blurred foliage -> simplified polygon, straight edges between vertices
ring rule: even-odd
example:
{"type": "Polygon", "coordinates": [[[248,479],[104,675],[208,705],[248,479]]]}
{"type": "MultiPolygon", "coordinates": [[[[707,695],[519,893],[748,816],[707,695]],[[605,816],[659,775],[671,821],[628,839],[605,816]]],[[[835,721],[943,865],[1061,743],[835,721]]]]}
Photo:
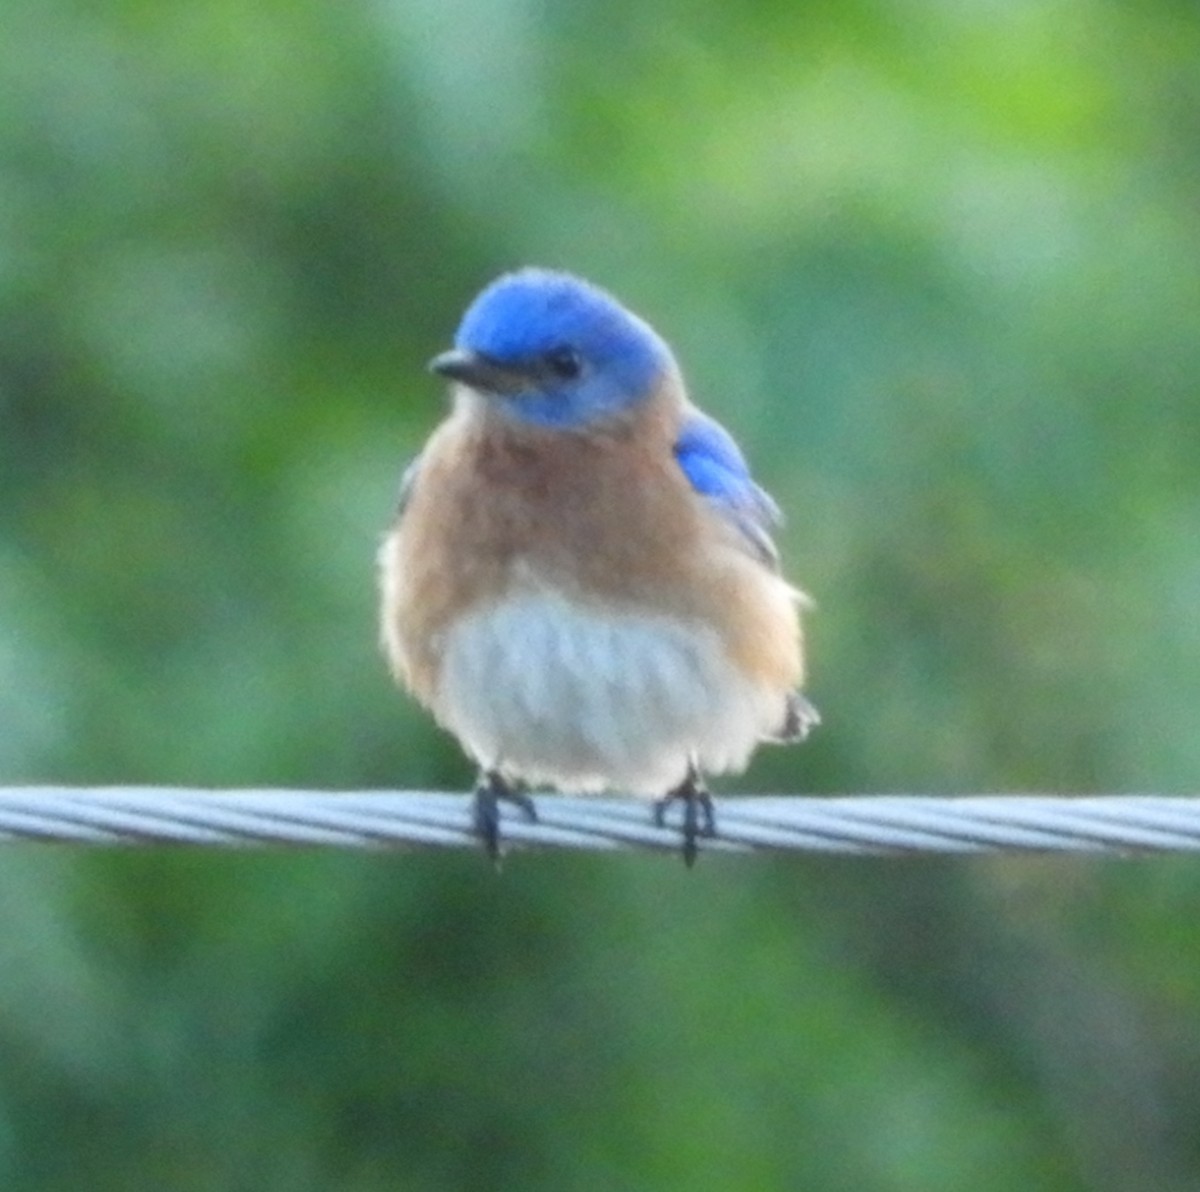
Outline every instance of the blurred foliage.
{"type": "MultiPolygon", "coordinates": [[[[423,370],[475,290],[497,271],[526,261],[568,267],[612,288],[675,342],[698,399],[732,427],[791,517],[783,545],[791,573],[813,592],[813,694],[827,721],[808,747],[763,752],[740,789],[801,791],[1196,790],[1200,688],[1200,9],[1160,2],[852,3],[439,0],[6,2],[0,67],[0,781],[466,787],[471,771],[454,746],[391,688],[375,649],[372,558],[402,468],[439,416],[444,396],[423,370]]],[[[514,856],[500,881],[477,856],[119,853],[8,847],[0,858],[0,1187],[25,1190],[126,1189],[812,1189],[821,1192],[1173,1192],[1200,1184],[1200,877],[1191,862],[704,860],[693,874],[657,858],[514,856]]]]}

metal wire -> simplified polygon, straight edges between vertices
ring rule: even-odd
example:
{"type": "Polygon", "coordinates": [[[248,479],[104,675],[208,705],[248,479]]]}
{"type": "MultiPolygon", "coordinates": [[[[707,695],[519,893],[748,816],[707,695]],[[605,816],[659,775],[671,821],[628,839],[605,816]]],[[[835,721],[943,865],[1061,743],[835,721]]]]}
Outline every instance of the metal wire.
{"type": "MultiPolygon", "coordinates": [[[[1084,796],[992,795],[950,797],[889,795],[832,797],[728,796],[716,800],[716,836],[702,841],[704,851],[784,850],[849,854],[983,854],[1007,852],[1065,852],[1118,855],[1200,850],[1200,797],[1127,795],[1084,796]]],[[[34,841],[97,845],[316,846],[369,849],[478,847],[468,796],[431,792],[337,792],[273,789],[216,790],[163,787],[28,787],[0,787],[0,842],[34,841]]],[[[666,827],[655,827],[648,802],[642,800],[538,795],[538,823],[504,809],[503,837],[507,847],[678,850],[679,833],[669,815],[666,827]]]]}

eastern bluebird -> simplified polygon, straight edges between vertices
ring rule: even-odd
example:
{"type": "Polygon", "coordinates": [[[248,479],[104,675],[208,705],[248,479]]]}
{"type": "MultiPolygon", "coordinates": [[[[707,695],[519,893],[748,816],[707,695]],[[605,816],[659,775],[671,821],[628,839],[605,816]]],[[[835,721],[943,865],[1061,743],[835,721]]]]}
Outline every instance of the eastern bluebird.
{"type": "Polygon", "coordinates": [[[799,692],[803,667],[798,608],[805,598],[782,578],[770,532],[781,516],[772,498],[754,482],[737,444],[721,426],[689,403],[676,360],[660,335],[606,292],[569,274],[530,268],[502,276],[475,298],[460,324],[453,349],[434,357],[429,368],[453,382],[453,409],[404,476],[397,517],[381,548],[382,643],[393,672],[480,765],[473,816],[492,859],[499,857],[499,802],[508,801],[537,819],[524,783],[580,792],[614,789],[655,797],[656,823],[673,801],[683,803],[683,858],[692,864],[699,835],[714,831],[713,809],[702,775],[742,770],[760,740],[801,741],[820,718],[799,692]]]}

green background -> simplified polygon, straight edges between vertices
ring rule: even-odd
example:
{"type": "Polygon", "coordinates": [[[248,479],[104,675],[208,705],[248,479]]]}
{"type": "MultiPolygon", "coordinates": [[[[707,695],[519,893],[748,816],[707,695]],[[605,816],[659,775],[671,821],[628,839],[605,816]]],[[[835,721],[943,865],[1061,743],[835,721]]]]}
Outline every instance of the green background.
{"type": "MultiPolygon", "coordinates": [[[[403,467],[445,409],[441,386],[422,370],[483,282],[522,262],[568,267],[614,290],[675,344],[698,401],[732,427],[789,517],[782,543],[789,574],[813,593],[811,690],[826,723],[803,749],[764,751],[733,791],[1196,791],[1200,751],[1200,10],[1188,3],[979,3],[441,0],[5,1],[0,6],[0,781],[466,788],[472,773],[456,747],[390,685],[375,646],[373,555],[403,467]]],[[[705,858],[691,874],[669,856],[515,855],[500,879],[474,854],[124,852],[9,845],[0,850],[0,1188],[50,1190],[812,1189],[816,1192],[1157,1192],[1200,1188],[1200,872],[1194,860],[705,858]]]]}

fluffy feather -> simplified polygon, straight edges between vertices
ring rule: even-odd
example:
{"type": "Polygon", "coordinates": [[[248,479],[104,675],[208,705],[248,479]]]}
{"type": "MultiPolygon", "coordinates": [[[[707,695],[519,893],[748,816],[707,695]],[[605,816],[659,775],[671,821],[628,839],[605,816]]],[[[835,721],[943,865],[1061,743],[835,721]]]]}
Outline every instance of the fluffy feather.
{"type": "Polygon", "coordinates": [[[456,351],[437,358],[433,366],[456,379],[453,411],[406,474],[396,523],[381,547],[382,639],[395,673],[485,768],[568,790],[619,789],[659,796],[682,782],[692,764],[713,774],[742,768],[759,739],[800,739],[816,716],[795,690],[804,677],[796,592],[780,577],[770,531],[780,516],[725,429],[689,404],[671,352],[655,332],[606,294],[568,275],[528,270],[499,279],[473,302],[456,337],[456,351]]]}
{"type": "Polygon", "coordinates": [[[466,616],[448,631],[434,706],[436,716],[486,768],[502,768],[531,782],[580,791],[611,789],[655,795],[681,782],[692,760],[709,774],[742,768],[758,741],[778,728],[784,706],[776,693],[748,681],[730,660],[715,629],[666,617],[593,609],[546,592],[515,595],[466,616]]]}

